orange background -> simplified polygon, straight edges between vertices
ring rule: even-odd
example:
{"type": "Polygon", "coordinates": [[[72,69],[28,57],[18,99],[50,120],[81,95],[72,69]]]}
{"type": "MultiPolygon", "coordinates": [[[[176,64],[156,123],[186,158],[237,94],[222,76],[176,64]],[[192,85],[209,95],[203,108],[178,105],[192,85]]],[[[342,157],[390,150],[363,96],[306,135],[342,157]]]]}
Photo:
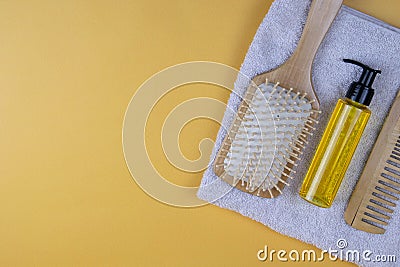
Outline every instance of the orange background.
{"type": "MultiPolygon", "coordinates": [[[[128,172],[122,151],[121,136],[124,112],[136,89],[150,76],[168,66],[192,60],[206,60],[219,62],[239,68],[257,28],[267,11],[272,1],[247,0],[243,1],[195,1],[177,0],[153,2],[140,0],[130,1],[15,1],[0,2],[0,158],[0,266],[220,266],[269,265],[280,266],[286,263],[259,263],[255,254],[266,245],[271,249],[302,250],[314,247],[291,238],[283,236],[241,215],[209,205],[193,209],[174,208],[160,203],[146,195],[135,183],[128,172]]],[[[345,4],[400,27],[400,2],[396,0],[346,0],[345,4]]],[[[180,141],[183,153],[189,158],[198,158],[198,150],[193,148],[193,144],[205,137],[215,138],[219,126],[209,121],[195,121],[184,128],[180,141]]],[[[178,184],[199,184],[201,173],[190,175],[179,173],[161,159],[155,167],[178,184]]],[[[157,112],[165,112],[178,103],[196,95],[197,90],[189,90],[190,86],[160,105],[157,112]]],[[[229,95],[227,91],[209,86],[201,86],[203,94],[226,102],[229,95]]],[[[159,136],[150,137],[149,151],[155,156],[161,153],[159,136]]],[[[149,127],[158,130],[160,123],[155,115],[149,127]]],[[[350,265],[339,261],[336,265],[350,265]]]]}

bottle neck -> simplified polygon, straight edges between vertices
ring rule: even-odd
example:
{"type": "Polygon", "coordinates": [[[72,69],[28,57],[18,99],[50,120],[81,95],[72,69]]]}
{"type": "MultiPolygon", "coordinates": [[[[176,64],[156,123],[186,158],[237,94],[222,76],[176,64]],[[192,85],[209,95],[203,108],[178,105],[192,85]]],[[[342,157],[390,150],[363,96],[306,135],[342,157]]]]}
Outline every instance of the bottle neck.
{"type": "Polygon", "coordinates": [[[354,106],[360,109],[368,109],[368,106],[355,101],[346,97],[345,96],[344,101],[348,104],[354,106]]]}
{"type": "Polygon", "coordinates": [[[374,90],[370,87],[368,87],[362,84],[357,82],[353,82],[350,86],[347,92],[345,97],[351,100],[366,106],[369,106],[374,95],[374,90]]]}

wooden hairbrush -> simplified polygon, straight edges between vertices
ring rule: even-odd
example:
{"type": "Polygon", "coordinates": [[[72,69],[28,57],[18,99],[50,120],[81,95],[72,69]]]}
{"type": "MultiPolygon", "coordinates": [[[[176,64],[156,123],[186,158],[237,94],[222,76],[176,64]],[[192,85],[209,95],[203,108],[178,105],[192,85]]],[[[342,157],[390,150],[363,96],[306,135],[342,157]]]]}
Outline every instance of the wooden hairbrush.
{"type": "Polygon", "coordinates": [[[378,234],[382,234],[386,232],[383,226],[387,226],[400,195],[400,93],[398,93],[371,153],[360,178],[353,192],[344,215],[345,221],[354,228],[371,233],[378,234]]]}
{"type": "Polygon", "coordinates": [[[280,195],[285,185],[289,185],[288,179],[293,179],[291,175],[292,169],[297,163],[307,142],[308,135],[312,135],[319,112],[319,101],[313,89],[311,77],[312,64],[318,48],[342,5],[342,0],[313,0],[309,12],[302,36],[295,52],[285,63],[276,69],[257,76],[253,80],[254,84],[249,86],[230,129],[227,134],[214,162],[214,172],[225,181],[243,191],[263,197],[272,198],[280,195]]]}

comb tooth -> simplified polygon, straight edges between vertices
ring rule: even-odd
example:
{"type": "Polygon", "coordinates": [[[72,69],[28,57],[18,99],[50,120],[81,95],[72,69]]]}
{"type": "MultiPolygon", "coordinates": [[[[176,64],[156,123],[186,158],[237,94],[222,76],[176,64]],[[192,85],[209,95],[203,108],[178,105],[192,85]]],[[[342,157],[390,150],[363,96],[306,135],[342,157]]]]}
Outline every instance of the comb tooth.
{"type": "Polygon", "coordinates": [[[383,195],[383,196],[391,199],[395,201],[399,200],[400,199],[390,194],[383,189],[383,186],[382,188],[379,184],[379,186],[375,186],[375,189],[379,191],[379,193],[383,195]]]}
{"type": "Polygon", "coordinates": [[[371,220],[370,221],[368,216],[368,219],[362,218],[361,221],[362,222],[367,225],[364,226],[361,224],[358,229],[363,230],[367,232],[369,232],[379,234],[383,234],[385,233],[385,229],[376,225],[375,226],[371,220]],[[373,231],[370,230],[374,229],[373,230],[373,231]]]}
{"type": "Polygon", "coordinates": [[[367,212],[369,212],[376,216],[377,217],[379,217],[376,219],[381,219],[390,220],[390,216],[380,209],[375,207],[374,205],[370,205],[370,203],[368,203],[367,208],[369,211],[367,212]]]}
{"type": "MultiPolygon", "coordinates": [[[[389,224],[387,222],[380,219],[377,219],[380,217],[378,213],[372,210],[368,209],[368,212],[364,212],[364,215],[368,217],[367,219],[378,224],[385,225],[385,226],[389,224]],[[377,216],[378,218],[376,218],[377,216]]],[[[390,220],[390,217],[389,218],[390,220]]]]}
{"type": "Polygon", "coordinates": [[[387,160],[386,162],[390,165],[390,169],[391,167],[395,172],[400,173],[400,164],[392,160],[387,160]]]}
{"type": "Polygon", "coordinates": [[[394,150],[392,152],[393,155],[400,156],[400,153],[398,151],[394,150]]]}
{"type": "Polygon", "coordinates": [[[370,200],[373,200],[379,203],[381,203],[388,206],[395,207],[396,207],[396,204],[389,201],[385,199],[379,197],[375,195],[372,195],[370,198],[370,200]]]}
{"type": "Polygon", "coordinates": [[[392,213],[394,212],[394,210],[390,209],[375,203],[370,200],[371,201],[367,204],[373,207],[378,210],[383,211],[381,212],[392,213]]]}
{"type": "Polygon", "coordinates": [[[387,197],[380,192],[382,191],[375,191],[371,193],[373,194],[372,195],[378,198],[387,202],[391,203],[392,205],[389,206],[396,206],[396,203],[393,202],[386,198],[384,197],[387,197]]]}
{"type": "Polygon", "coordinates": [[[395,178],[393,174],[396,174],[396,176],[398,175],[394,172],[392,171],[395,171],[389,168],[385,168],[386,171],[390,172],[390,174],[385,172],[382,172],[381,175],[384,179],[381,179],[388,183],[393,185],[395,187],[400,187],[400,183],[399,179],[395,178]]]}
{"type": "Polygon", "coordinates": [[[378,181],[379,185],[379,187],[381,187],[386,190],[390,192],[391,193],[399,195],[400,193],[400,191],[390,186],[389,186],[385,184],[390,184],[383,181],[378,181]]]}
{"type": "MultiPolygon", "coordinates": [[[[391,154],[390,157],[391,158],[396,160],[400,162],[400,157],[397,156],[393,154],[391,154]]],[[[396,145],[397,145],[397,144],[396,143],[396,145]]]]}
{"type": "Polygon", "coordinates": [[[368,212],[374,216],[378,218],[376,219],[383,219],[390,220],[391,217],[388,215],[382,212],[381,210],[377,209],[371,205],[370,206],[368,203],[367,208],[369,211],[366,212],[368,212]]]}

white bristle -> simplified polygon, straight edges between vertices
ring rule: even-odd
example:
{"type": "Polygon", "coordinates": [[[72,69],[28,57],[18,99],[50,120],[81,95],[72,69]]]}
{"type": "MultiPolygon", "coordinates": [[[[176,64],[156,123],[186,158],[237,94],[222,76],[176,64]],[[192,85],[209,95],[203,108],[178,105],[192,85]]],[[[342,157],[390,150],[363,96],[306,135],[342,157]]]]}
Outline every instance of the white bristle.
{"type": "Polygon", "coordinates": [[[248,108],[240,109],[239,112],[243,119],[237,117],[234,124],[237,129],[235,138],[231,139],[231,144],[223,163],[226,173],[232,176],[235,184],[239,182],[249,191],[257,195],[264,194],[274,197],[273,190],[282,193],[278,183],[289,184],[285,179],[294,179],[290,174],[296,172],[289,166],[297,166],[296,160],[300,160],[301,151],[307,142],[308,135],[312,135],[311,131],[315,129],[314,125],[318,121],[310,116],[320,111],[312,109],[313,100],[309,100],[306,93],[302,94],[291,88],[287,89],[280,87],[278,83],[272,84],[267,82],[259,86],[261,90],[255,90],[247,100],[248,108]]]}

